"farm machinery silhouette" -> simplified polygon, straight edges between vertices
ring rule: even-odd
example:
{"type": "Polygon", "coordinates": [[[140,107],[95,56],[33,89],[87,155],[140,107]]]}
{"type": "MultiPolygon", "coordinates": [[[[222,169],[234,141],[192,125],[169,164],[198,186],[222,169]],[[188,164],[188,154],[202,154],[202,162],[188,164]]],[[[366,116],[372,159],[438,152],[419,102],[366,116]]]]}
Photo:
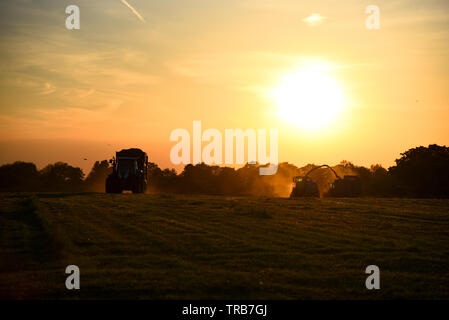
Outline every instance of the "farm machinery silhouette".
{"type": "Polygon", "coordinates": [[[106,183],[106,193],[122,193],[123,190],[129,190],[135,193],[144,193],[147,187],[148,179],[148,157],[146,153],[139,149],[135,148],[124,149],[116,153],[116,157],[109,161],[112,165],[112,173],[107,176],[106,183]]]}
{"type": "Polygon", "coordinates": [[[330,197],[357,197],[361,195],[361,182],[359,176],[350,175],[346,175],[342,178],[336,173],[334,169],[327,165],[321,165],[310,170],[303,176],[297,176],[293,178],[294,186],[289,198],[306,197],[320,197],[320,192],[317,183],[310,178],[310,174],[316,170],[322,168],[329,168],[335,176],[336,179],[331,183],[330,183],[328,191],[323,195],[330,197]]]}

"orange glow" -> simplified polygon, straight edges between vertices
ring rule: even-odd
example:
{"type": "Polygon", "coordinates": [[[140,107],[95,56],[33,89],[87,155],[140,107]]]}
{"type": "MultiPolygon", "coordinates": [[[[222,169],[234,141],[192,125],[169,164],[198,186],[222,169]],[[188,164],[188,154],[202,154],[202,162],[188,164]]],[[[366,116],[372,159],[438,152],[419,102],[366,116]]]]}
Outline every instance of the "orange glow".
{"type": "Polygon", "coordinates": [[[365,25],[365,4],[343,6],[339,1],[323,0],[307,3],[299,1],[204,1],[201,6],[189,6],[181,2],[128,1],[135,11],[118,1],[98,0],[81,7],[81,30],[65,30],[63,9],[50,4],[42,11],[38,2],[8,1],[2,8],[1,57],[0,98],[0,164],[17,160],[34,161],[39,167],[61,160],[80,166],[88,173],[94,161],[109,158],[120,147],[141,147],[163,168],[174,167],[170,161],[170,133],[177,128],[190,128],[193,120],[201,120],[204,126],[224,132],[226,128],[279,129],[279,162],[287,161],[299,166],[309,163],[338,163],[343,159],[368,166],[376,162],[389,167],[402,151],[415,146],[432,144],[449,145],[448,107],[449,32],[441,27],[447,20],[447,9],[424,0],[410,7],[405,0],[389,7],[381,6],[380,30],[368,30],[365,25]],[[312,28],[308,22],[319,25],[312,28]]]}

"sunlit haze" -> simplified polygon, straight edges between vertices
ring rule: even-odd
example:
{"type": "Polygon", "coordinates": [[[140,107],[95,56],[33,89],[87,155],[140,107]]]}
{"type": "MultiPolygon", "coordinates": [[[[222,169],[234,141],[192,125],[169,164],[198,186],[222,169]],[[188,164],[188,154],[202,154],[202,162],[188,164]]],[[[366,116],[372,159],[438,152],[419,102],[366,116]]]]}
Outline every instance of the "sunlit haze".
{"type": "Polygon", "coordinates": [[[173,142],[169,141],[170,132],[178,127],[191,131],[193,120],[201,120],[204,129],[215,128],[221,131],[234,128],[279,129],[279,160],[302,166],[309,163],[334,165],[343,160],[366,166],[379,163],[386,167],[393,165],[402,152],[412,147],[432,144],[449,145],[449,13],[447,0],[416,0],[376,1],[381,10],[380,30],[368,30],[365,25],[367,2],[355,0],[341,1],[254,0],[206,1],[76,0],[81,12],[80,30],[67,30],[65,24],[67,3],[55,0],[29,1],[7,1],[0,2],[0,71],[0,164],[21,160],[34,162],[40,168],[49,163],[63,161],[82,168],[87,174],[96,160],[109,159],[120,148],[139,147],[146,151],[151,161],[163,168],[174,168],[169,157],[173,142]]]}

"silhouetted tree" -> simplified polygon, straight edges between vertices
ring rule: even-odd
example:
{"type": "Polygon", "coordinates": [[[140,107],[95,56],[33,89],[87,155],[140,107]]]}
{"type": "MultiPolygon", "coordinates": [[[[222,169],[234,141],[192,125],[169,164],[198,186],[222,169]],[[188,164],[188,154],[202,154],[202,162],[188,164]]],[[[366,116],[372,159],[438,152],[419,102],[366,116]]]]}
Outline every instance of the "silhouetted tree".
{"type": "Polygon", "coordinates": [[[427,147],[422,147],[412,148],[401,154],[401,158],[396,160],[396,165],[390,168],[389,171],[393,178],[396,180],[400,190],[403,195],[414,197],[449,197],[449,148],[445,146],[441,146],[434,144],[427,147]]]}
{"type": "Polygon", "coordinates": [[[218,190],[220,194],[231,195],[241,195],[244,191],[244,187],[241,183],[240,176],[234,168],[226,167],[222,167],[218,173],[217,182],[219,186],[218,190]]]}
{"type": "Polygon", "coordinates": [[[218,166],[210,166],[201,162],[200,164],[192,165],[190,164],[186,165],[183,171],[180,176],[179,187],[179,192],[183,193],[196,194],[219,194],[219,182],[218,175],[220,170],[218,166]]]}
{"type": "Polygon", "coordinates": [[[83,180],[84,174],[80,168],[70,166],[66,163],[60,162],[56,162],[58,163],[48,165],[41,170],[41,175],[42,187],[44,191],[81,191],[83,187],[83,180]]]}
{"type": "MultiPolygon", "coordinates": [[[[260,164],[248,164],[236,170],[229,167],[210,166],[203,163],[195,165],[187,164],[179,176],[174,169],[161,169],[154,163],[149,163],[149,188],[150,192],[168,193],[240,195],[259,196],[289,196],[291,189],[293,176],[303,176],[317,166],[312,163],[300,168],[285,162],[279,164],[276,175],[263,176],[259,175],[260,164]]],[[[373,165],[369,168],[355,165],[348,161],[343,161],[336,166],[332,167],[342,179],[346,175],[356,175],[360,178],[363,196],[449,197],[449,147],[434,145],[429,145],[429,147],[419,147],[411,149],[401,154],[401,158],[396,160],[396,165],[387,170],[379,165],[373,165]]],[[[33,163],[19,162],[0,166],[0,191],[103,191],[106,178],[112,169],[107,161],[96,161],[91,171],[85,180],[82,170],[61,162],[48,165],[39,172],[33,163]]],[[[310,176],[318,185],[323,195],[336,176],[327,168],[321,168],[312,172],[310,176]]]]}
{"type": "Polygon", "coordinates": [[[39,173],[34,163],[30,163],[18,161],[11,164],[7,164],[0,167],[0,190],[5,191],[37,191],[39,188],[39,173]]]}
{"type": "Polygon", "coordinates": [[[157,164],[150,162],[148,171],[149,173],[149,191],[155,193],[176,193],[178,186],[178,180],[179,178],[174,169],[167,169],[161,170],[157,164]]]}

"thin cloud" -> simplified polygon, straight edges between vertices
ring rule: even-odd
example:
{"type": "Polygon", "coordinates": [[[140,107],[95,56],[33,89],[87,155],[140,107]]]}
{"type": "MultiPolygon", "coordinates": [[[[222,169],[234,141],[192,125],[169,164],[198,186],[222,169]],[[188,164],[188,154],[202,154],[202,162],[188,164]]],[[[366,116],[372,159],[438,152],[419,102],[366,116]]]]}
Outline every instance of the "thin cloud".
{"type": "Polygon", "coordinates": [[[42,95],[46,95],[54,93],[56,90],[55,86],[47,82],[46,82],[44,86],[44,87],[39,94],[42,95]]]}
{"type": "Polygon", "coordinates": [[[315,26],[322,23],[326,17],[319,15],[321,14],[314,13],[307,17],[301,20],[311,26],[315,26]]]}
{"type": "Polygon", "coordinates": [[[146,22],[145,20],[136,9],[129,4],[126,0],[121,0],[121,2],[125,5],[138,17],[140,21],[144,23],[146,22]]]}

